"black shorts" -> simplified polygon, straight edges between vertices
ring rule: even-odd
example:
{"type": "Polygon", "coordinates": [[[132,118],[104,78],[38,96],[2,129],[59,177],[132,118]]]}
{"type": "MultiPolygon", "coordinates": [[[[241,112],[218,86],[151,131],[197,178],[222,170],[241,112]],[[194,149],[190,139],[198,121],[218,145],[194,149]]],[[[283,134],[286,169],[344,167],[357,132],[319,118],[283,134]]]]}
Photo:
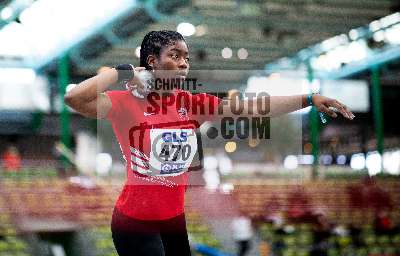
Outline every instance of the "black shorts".
{"type": "Polygon", "coordinates": [[[124,215],[116,208],[114,208],[111,225],[112,236],[114,244],[119,256],[191,256],[190,249],[186,227],[185,215],[183,214],[167,220],[155,220],[145,221],[131,218],[124,215]]]}

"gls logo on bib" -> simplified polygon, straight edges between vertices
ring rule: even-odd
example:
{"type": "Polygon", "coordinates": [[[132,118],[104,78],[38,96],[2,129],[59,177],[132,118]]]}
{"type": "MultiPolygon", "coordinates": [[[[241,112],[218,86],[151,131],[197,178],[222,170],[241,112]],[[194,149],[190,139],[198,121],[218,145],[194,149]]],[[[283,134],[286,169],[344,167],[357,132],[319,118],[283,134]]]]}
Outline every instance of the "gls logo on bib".
{"type": "Polygon", "coordinates": [[[182,121],[149,125],[143,123],[139,126],[133,127],[130,131],[131,163],[132,169],[142,174],[154,176],[175,176],[181,174],[189,169],[197,169],[201,168],[201,162],[202,152],[198,148],[199,142],[195,132],[199,125],[198,121],[182,121]],[[143,152],[143,139],[136,141],[134,139],[134,134],[138,132],[142,136],[138,136],[143,138],[144,132],[149,132],[150,145],[150,150],[148,158],[143,152]],[[197,154],[198,159],[196,159],[197,165],[191,166],[192,162],[197,154]]]}
{"type": "Polygon", "coordinates": [[[161,175],[169,175],[178,174],[187,170],[192,162],[193,158],[197,151],[197,138],[194,129],[152,129],[150,132],[151,149],[150,156],[150,165],[160,172],[161,175]]]}

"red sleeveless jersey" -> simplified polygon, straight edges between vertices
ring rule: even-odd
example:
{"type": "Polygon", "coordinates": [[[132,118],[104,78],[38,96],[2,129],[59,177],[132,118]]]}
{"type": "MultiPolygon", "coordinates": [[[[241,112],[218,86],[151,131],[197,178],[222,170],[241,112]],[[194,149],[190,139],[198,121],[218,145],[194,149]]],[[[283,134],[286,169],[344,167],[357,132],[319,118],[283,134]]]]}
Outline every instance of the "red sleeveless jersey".
{"type": "Polygon", "coordinates": [[[189,92],[180,90],[175,90],[166,96],[162,96],[154,94],[146,100],[134,96],[128,91],[109,91],[105,92],[112,102],[112,107],[107,116],[112,125],[116,137],[120,145],[126,164],[127,178],[122,191],[116,203],[118,210],[125,215],[139,220],[160,220],[172,218],[184,212],[184,194],[188,179],[188,174],[185,170],[189,167],[199,149],[194,131],[205,121],[211,120],[220,102],[220,98],[204,93],[193,95],[189,92]]]}

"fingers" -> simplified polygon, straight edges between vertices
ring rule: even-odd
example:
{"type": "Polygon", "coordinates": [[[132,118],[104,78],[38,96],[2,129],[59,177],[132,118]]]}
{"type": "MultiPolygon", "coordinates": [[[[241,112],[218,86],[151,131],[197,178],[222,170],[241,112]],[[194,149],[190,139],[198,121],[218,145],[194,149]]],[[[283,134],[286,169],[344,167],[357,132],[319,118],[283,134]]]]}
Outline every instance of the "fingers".
{"type": "Polygon", "coordinates": [[[126,89],[131,91],[137,88],[137,85],[136,84],[126,83],[125,88],[126,86],[126,89]]]}
{"type": "Polygon", "coordinates": [[[337,116],[337,114],[335,112],[324,105],[321,105],[318,110],[322,112],[326,113],[330,116],[334,118],[338,117],[337,116]]]}
{"type": "Polygon", "coordinates": [[[347,109],[347,107],[343,104],[336,100],[335,100],[331,102],[330,101],[330,105],[334,107],[345,117],[351,120],[355,117],[353,113],[347,109]]]}
{"type": "Polygon", "coordinates": [[[345,117],[349,119],[350,119],[350,117],[345,108],[339,103],[334,101],[329,104],[334,107],[345,117]]]}
{"type": "Polygon", "coordinates": [[[134,70],[138,72],[145,70],[145,67],[135,67],[135,69],[134,70]]]}

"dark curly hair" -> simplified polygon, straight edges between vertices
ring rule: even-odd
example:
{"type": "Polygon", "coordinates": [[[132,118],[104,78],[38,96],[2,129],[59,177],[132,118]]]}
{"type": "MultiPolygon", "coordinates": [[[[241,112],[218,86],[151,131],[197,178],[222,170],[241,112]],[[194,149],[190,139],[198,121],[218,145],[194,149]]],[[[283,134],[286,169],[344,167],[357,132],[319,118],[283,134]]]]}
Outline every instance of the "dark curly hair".
{"type": "Polygon", "coordinates": [[[144,67],[148,70],[152,70],[151,69],[147,62],[148,55],[154,55],[158,58],[163,47],[170,45],[177,41],[185,41],[184,37],[179,33],[175,31],[162,30],[160,31],[152,31],[146,34],[141,44],[140,53],[140,67],[144,67]]]}

